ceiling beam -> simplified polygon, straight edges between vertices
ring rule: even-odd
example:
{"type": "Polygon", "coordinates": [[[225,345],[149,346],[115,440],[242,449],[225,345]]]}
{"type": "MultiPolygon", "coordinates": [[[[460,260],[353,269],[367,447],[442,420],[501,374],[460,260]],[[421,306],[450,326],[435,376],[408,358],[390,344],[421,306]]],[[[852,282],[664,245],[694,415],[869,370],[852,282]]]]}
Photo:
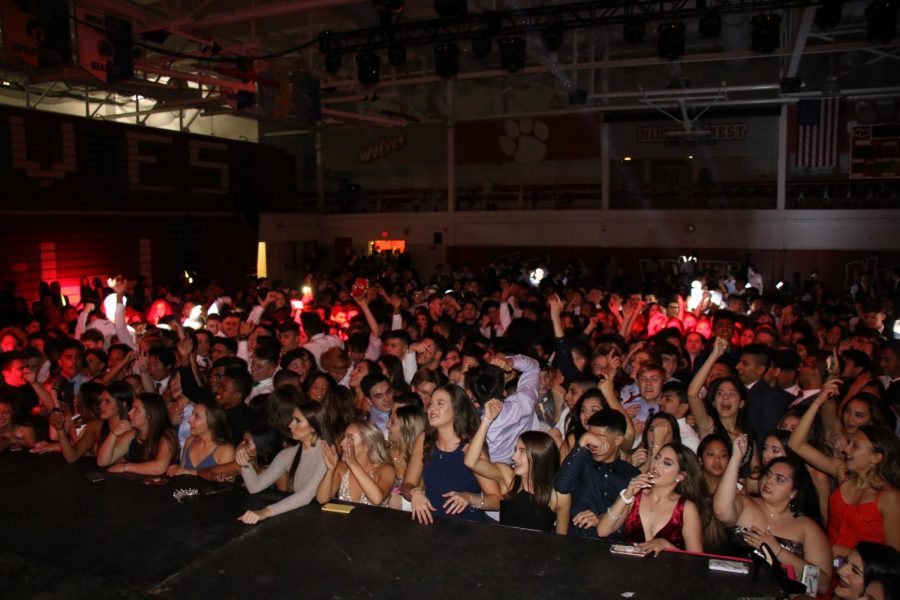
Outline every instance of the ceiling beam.
{"type": "Polygon", "coordinates": [[[219,27],[236,23],[243,23],[258,19],[271,18],[318,9],[328,8],[350,4],[360,3],[365,0],[296,0],[205,16],[198,18],[194,16],[178,18],[171,20],[148,23],[144,29],[149,30],[163,29],[170,30],[182,30],[186,31],[219,27]]]}

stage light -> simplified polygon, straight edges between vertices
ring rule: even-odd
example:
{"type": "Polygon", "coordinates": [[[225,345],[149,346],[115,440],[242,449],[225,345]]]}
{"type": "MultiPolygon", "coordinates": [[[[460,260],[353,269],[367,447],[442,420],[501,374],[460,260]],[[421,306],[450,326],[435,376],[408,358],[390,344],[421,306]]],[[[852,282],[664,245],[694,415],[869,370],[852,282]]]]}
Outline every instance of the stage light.
{"type": "Polygon", "coordinates": [[[544,47],[547,52],[554,53],[561,47],[563,40],[563,32],[560,26],[555,24],[544,27],[541,31],[541,37],[544,47]]]}
{"type": "Polygon", "coordinates": [[[438,75],[445,79],[451,78],[457,75],[459,71],[459,52],[457,46],[451,43],[439,44],[434,47],[435,57],[435,70],[438,75]]]}
{"type": "Polygon", "coordinates": [[[751,21],[752,32],[751,35],[751,49],[755,52],[766,54],[770,54],[776,49],[780,47],[780,33],[781,17],[775,13],[761,13],[754,16],[751,21]]]}
{"type": "Polygon", "coordinates": [[[380,69],[381,59],[379,55],[371,52],[358,55],[356,56],[357,66],[357,77],[360,83],[367,86],[376,85],[380,82],[380,69]]]}
{"type": "Polygon", "coordinates": [[[342,66],[342,60],[341,55],[334,53],[328,53],[325,58],[325,68],[328,73],[332,75],[337,74],[340,70],[342,66]]]}
{"type": "Polygon", "coordinates": [[[404,47],[397,45],[391,45],[388,50],[388,58],[391,65],[395,67],[400,67],[406,62],[407,54],[404,47]]]}
{"type": "Polygon", "coordinates": [[[817,9],[814,20],[815,24],[820,28],[828,29],[836,27],[840,23],[842,16],[842,0],[823,0],[822,5],[817,9]]]}
{"type": "Polygon", "coordinates": [[[714,9],[704,9],[701,13],[699,19],[699,31],[705,38],[715,38],[720,35],[722,28],[722,18],[720,12],[714,9]]]}
{"type": "Polygon", "coordinates": [[[868,5],[865,11],[865,15],[867,20],[867,28],[868,38],[870,42],[885,44],[889,43],[896,35],[897,29],[898,0],[875,0],[868,5]]]}
{"type": "Polygon", "coordinates": [[[660,24],[657,29],[658,41],[658,56],[669,61],[675,61],[683,55],[685,50],[685,27],[683,23],[678,21],[671,21],[660,24]]]}
{"type": "Polygon", "coordinates": [[[492,47],[491,36],[486,32],[477,33],[472,39],[472,52],[475,57],[481,59],[490,54],[492,47]]]}
{"type": "Polygon", "coordinates": [[[533,287],[539,287],[540,283],[545,277],[548,272],[544,269],[539,267],[530,272],[529,277],[529,281],[533,287]]]}
{"type": "Polygon", "coordinates": [[[632,157],[628,156],[626,156],[622,159],[624,162],[628,162],[632,161],[632,157]]]}
{"type": "Polygon", "coordinates": [[[438,15],[443,18],[459,16],[467,14],[467,0],[435,0],[434,4],[434,8],[438,15]]]}
{"type": "Polygon", "coordinates": [[[623,26],[623,38],[628,42],[634,45],[640,44],[644,39],[646,32],[646,27],[642,18],[633,14],[626,17],[623,26]]]}
{"type": "Polygon", "coordinates": [[[783,281],[779,281],[776,285],[775,287],[779,290],[783,288],[784,284],[783,281]]]}
{"type": "Polygon", "coordinates": [[[501,65],[503,69],[513,73],[520,71],[525,65],[525,49],[526,43],[524,37],[505,37],[498,40],[498,45],[501,57],[501,65]]]}

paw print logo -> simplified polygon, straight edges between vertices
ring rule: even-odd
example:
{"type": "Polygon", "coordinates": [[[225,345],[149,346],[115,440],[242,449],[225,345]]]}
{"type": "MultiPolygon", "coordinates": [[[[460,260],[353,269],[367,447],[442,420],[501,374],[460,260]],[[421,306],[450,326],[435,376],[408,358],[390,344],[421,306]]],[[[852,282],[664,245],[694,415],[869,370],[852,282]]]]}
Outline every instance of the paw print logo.
{"type": "Polygon", "coordinates": [[[505,135],[499,136],[498,141],[501,149],[505,155],[511,157],[517,162],[535,162],[543,160],[547,151],[546,141],[549,137],[549,127],[541,121],[534,121],[530,118],[521,118],[519,119],[509,119],[504,122],[505,135]]]}

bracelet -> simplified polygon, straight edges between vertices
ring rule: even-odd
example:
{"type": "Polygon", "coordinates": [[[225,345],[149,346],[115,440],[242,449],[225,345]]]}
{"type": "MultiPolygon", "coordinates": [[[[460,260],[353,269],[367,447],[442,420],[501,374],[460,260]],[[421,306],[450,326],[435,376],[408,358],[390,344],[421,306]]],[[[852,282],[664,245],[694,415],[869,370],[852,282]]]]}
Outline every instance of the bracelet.
{"type": "Polygon", "coordinates": [[[612,507],[610,507],[607,512],[607,515],[615,521],[619,520],[621,516],[620,514],[613,514],[612,511],[612,507]]]}
{"type": "Polygon", "coordinates": [[[480,494],[480,503],[477,507],[473,505],[475,504],[471,502],[470,503],[470,509],[474,511],[475,510],[482,510],[485,502],[485,499],[483,491],[480,494]]]}
{"type": "Polygon", "coordinates": [[[779,550],[778,551],[775,555],[775,558],[778,558],[783,550],[784,550],[784,548],[783,546],[779,546],[779,550]]]}
{"type": "Polygon", "coordinates": [[[625,497],[625,491],[628,489],[626,488],[620,491],[619,495],[620,497],[626,505],[631,505],[634,501],[634,497],[633,497],[629,499],[625,497]]]}

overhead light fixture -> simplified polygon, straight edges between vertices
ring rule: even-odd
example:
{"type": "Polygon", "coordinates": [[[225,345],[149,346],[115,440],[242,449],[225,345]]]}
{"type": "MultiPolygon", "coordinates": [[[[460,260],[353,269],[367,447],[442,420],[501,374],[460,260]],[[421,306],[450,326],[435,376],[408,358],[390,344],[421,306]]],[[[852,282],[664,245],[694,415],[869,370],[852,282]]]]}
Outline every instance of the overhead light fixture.
{"type": "Polygon", "coordinates": [[[342,58],[340,54],[334,53],[328,53],[325,57],[325,68],[328,73],[332,75],[336,75],[340,70],[342,66],[342,58]]]}
{"type": "Polygon", "coordinates": [[[434,0],[434,9],[439,16],[443,18],[461,16],[467,14],[467,0],[434,0]]]}
{"type": "Polygon", "coordinates": [[[484,58],[490,54],[492,48],[492,44],[490,34],[486,31],[478,33],[472,38],[472,52],[475,57],[480,59],[484,58]]]}
{"type": "Polygon", "coordinates": [[[755,52],[766,54],[771,54],[776,49],[780,47],[780,33],[781,17],[776,13],[761,13],[754,16],[751,21],[751,49],[755,52]]]}
{"type": "Polygon", "coordinates": [[[646,32],[645,24],[643,19],[637,15],[631,14],[626,17],[623,26],[623,38],[628,42],[634,45],[640,44],[644,39],[646,32]]]}
{"type": "Polygon", "coordinates": [[[356,59],[357,65],[357,77],[360,83],[367,86],[376,85],[380,82],[380,73],[381,57],[377,54],[371,52],[357,55],[356,59]]]}
{"type": "Polygon", "coordinates": [[[898,0],[875,0],[866,7],[865,14],[867,21],[867,31],[869,41],[882,44],[887,44],[895,37],[897,32],[898,0]]]}
{"type": "Polygon", "coordinates": [[[402,46],[396,44],[389,46],[388,53],[388,59],[390,64],[395,67],[400,67],[406,62],[407,56],[406,49],[402,46]]]}
{"type": "Polygon", "coordinates": [[[556,24],[545,26],[541,31],[541,37],[544,47],[547,52],[554,53],[561,47],[563,40],[563,31],[561,27],[556,24]]]}
{"type": "Polygon", "coordinates": [[[722,18],[721,14],[718,10],[706,8],[701,11],[699,18],[699,32],[705,37],[711,39],[716,38],[721,34],[722,26],[722,18]]]}
{"type": "Polygon", "coordinates": [[[835,27],[840,23],[842,16],[842,10],[843,0],[823,0],[821,5],[816,11],[814,21],[817,26],[822,29],[830,29],[835,27]]]}
{"type": "Polygon", "coordinates": [[[670,61],[678,60],[685,52],[685,25],[679,21],[671,21],[660,24],[657,29],[658,43],[658,53],[659,57],[670,61]]]}
{"type": "Polygon", "coordinates": [[[520,71],[525,65],[525,49],[526,43],[524,37],[518,37],[513,36],[502,38],[497,42],[501,57],[501,65],[503,69],[513,73],[520,71]]]}
{"type": "Polygon", "coordinates": [[[459,71],[459,52],[457,46],[451,43],[439,44],[434,47],[435,57],[435,70],[438,75],[445,79],[455,77],[459,71]]]}

